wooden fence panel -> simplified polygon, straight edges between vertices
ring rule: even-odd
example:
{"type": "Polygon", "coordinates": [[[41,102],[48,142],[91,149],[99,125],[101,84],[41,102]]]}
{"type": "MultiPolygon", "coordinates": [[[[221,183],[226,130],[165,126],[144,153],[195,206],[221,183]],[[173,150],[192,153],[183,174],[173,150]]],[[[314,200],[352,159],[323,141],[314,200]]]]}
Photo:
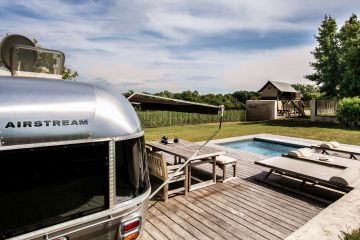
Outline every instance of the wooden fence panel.
{"type": "Polygon", "coordinates": [[[337,100],[327,99],[325,100],[317,100],[316,103],[316,115],[319,116],[336,116],[337,106],[338,108],[338,102],[337,100]]]}

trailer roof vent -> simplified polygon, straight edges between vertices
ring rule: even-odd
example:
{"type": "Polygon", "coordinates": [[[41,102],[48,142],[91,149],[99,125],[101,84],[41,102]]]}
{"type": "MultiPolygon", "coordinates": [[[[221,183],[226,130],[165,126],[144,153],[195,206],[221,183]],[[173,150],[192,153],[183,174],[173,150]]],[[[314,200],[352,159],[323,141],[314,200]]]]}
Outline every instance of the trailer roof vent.
{"type": "Polygon", "coordinates": [[[10,71],[12,76],[50,78],[61,79],[61,77],[64,65],[65,55],[60,51],[42,48],[35,46],[34,42],[21,35],[14,34],[5,36],[0,43],[0,55],[3,65],[10,71]]]}

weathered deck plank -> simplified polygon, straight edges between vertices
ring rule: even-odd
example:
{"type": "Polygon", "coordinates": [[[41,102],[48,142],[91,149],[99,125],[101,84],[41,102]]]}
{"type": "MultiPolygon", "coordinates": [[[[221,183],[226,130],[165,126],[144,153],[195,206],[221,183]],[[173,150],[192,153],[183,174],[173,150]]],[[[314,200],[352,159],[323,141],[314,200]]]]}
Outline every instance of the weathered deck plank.
{"type": "MultiPolygon", "coordinates": [[[[214,209],[220,212],[219,214],[226,214],[226,212],[233,213],[237,211],[242,218],[240,222],[245,226],[253,231],[257,233],[262,233],[263,236],[267,236],[268,239],[271,239],[273,234],[275,236],[289,233],[292,230],[287,229],[282,226],[274,224],[275,223],[263,217],[259,217],[258,212],[252,212],[245,208],[241,208],[232,202],[230,202],[223,198],[212,197],[206,199],[207,203],[214,209]]],[[[203,190],[203,193],[206,193],[205,190],[203,190]]],[[[230,218],[233,217],[229,215],[230,218]]]]}
{"type": "Polygon", "coordinates": [[[190,195],[189,197],[186,197],[186,200],[190,202],[199,207],[200,207],[217,216],[233,226],[239,228],[243,231],[245,235],[249,236],[257,240],[260,236],[265,236],[269,239],[276,239],[268,233],[273,231],[274,235],[281,234],[277,231],[271,228],[267,233],[266,228],[263,224],[259,223],[252,219],[247,215],[242,212],[237,212],[231,207],[227,208],[226,205],[220,203],[216,204],[210,201],[194,198],[190,195]]]}
{"type": "Polygon", "coordinates": [[[225,239],[203,222],[198,220],[197,218],[193,217],[193,215],[190,215],[180,209],[176,206],[177,205],[175,202],[175,205],[171,203],[172,202],[167,202],[165,206],[169,209],[175,214],[180,217],[185,221],[187,222],[195,228],[199,230],[205,237],[209,237],[210,239],[214,239],[218,240],[221,239],[225,239]]]}
{"type": "Polygon", "coordinates": [[[166,240],[170,239],[168,238],[155,227],[152,224],[148,219],[145,224],[145,231],[143,232],[148,233],[143,235],[143,239],[148,239],[150,240],[152,238],[158,240],[166,240]]]}
{"type": "Polygon", "coordinates": [[[193,235],[183,228],[183,226],[179,225],[157,208],[152,208],[148,210],[152,213],[164,223],[166,223],[169,228],[173,231],[180,236],[185,239],[196,239],[193,235]]]}
{"type": "Polygon", "coordinates": [[[174,199],[174,202],[177,206],[180,209],[197,219],[198,221],[202,222],[206,225],[208,226],[221,236],[222,238],[227,239],[239,239],[235,234],[229,231],[228,231],[226,222],[223,221],[215,216],[210,214],[203,209],[199,208],[198,208],[194,205],[186,203],[185,204],[182,202],[182,198],[177,198],[179,199],[174,199]]]}
{"type": "Polygon", "coordinates": [[[223,194],[237,201],[241,202],[245,201],[244,204],[250,205],[251,209],[254,206],[251,203],[255,202],[256,204],[255,209],[260,209],[260,211],[271,211],[275,213],[277,218],[280,220],[292,222],[293,220],[297,225],[297,223],[302,224],[312,218],[315,215],[307,216],[310,214],[300,211],[302,210],[295,209],[292,211],[288,209],[286,203],[282,203],[280,206],[279,203],[272,202],[269,198],[264,199],[262,195],[250,195],[240,187],[235,189],[234,187],[230,188],[222,186],[216,189],[219,191],[222,191],[223,194]],[[239,195],[242,195],[239,201],[239,195]],[[302,215],[306,213],[306,216],[302,215]]]}
{"type": "Polygon", "coordinates": [[[163,233],[166,237],[170,239],[174,239],[178,240],[179,239],[183,239],[182,237],[177,234],[167,225],[169,223],[163,222],[154,215],[149,211],[147,214],[147,221],[149,221],[154,226],[158,229],[159,229],[161,233],[163,233]]]}
{"type": "MultiPolygon", "coordinates": [[[[253,164],[253,160],[258,160],[261,156],[229,151],[227,155],[238,159],[237,179],[224,183],[220,183],[190,192],[188,196],[180,195],[170,198],[168,202],[156,202],[149,210],[145,227],[145,233],[142,239],[227,239],[263,239],[276,240],[285,238],[319,213],[327,205],[319,202],[254,181],[254,177],[262,175],[265,168],[253,164]]],[[[211,164],[200,166],[204,174],[211,174],[211,164]]],[[[219,179],[222,175],[221,170],[217,169],[219,179]]],[[[173,163],[173,157],[167,156],[169,161],[173,163]]]]}
{"type": "Polygon", "coordinates": [[[193,236],[197,239],[203,240],[207,240],[211,239],[204,234],[205,233],[200,232],[197,228],[190,224],[170,210],[171,209],[166,208],[163,204],[158,204],[157,207],[157,209],[161,211],[163,213],[168,217],[172,219],[177,224],[187,231],[193,236]]]}
{"type": "Polygon", "coordinates": [[[143,238],[146,239],[153,240],[154,238],[145,230],[143,233],[143,238]]]}

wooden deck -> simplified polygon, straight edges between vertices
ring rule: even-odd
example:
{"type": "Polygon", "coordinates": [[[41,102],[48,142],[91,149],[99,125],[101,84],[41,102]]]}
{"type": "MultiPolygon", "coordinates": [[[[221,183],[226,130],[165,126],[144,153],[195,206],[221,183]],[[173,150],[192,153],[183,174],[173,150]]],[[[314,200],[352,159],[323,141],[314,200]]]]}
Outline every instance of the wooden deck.
{"type": "MultiPolygon", "coordinates": [[[[188,196],[180,195],[170,198],[168,202],[158,201],[151,202],[145,226],[145,231],[142,239],[259,239],[284,239],[320,212],[327,205],[301,196],[284,191],[256,181],[254,178],[264,174],[267,169],[254,165],[253,161],[264,157],[234,151],[227,154],[238,159],[237,174],[238,178],[226,183],[220,183],[190,192],[188,196]]],[[[211,173],[211,165],[202,167],[203,174],[211,173]]],[[[221,177],[221,171],[217,168],[217,174],[221,177]]]]}

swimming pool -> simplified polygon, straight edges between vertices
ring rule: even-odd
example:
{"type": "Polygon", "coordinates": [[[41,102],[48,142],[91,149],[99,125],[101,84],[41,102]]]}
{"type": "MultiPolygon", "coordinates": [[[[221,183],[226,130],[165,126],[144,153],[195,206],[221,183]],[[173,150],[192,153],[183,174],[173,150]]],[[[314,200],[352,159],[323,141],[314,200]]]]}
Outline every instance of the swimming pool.
{"type": "Polygon", "coordinates": [[[231,142],[219,143],[217,144],[228,147],[245,151],[272,157],[275,156],[279,156],[288,152],[302,147],[302,146],[298,145],[294,145],[268,141],[254,138],[255,139],[243,140],[235,141],[231,142]]]}

